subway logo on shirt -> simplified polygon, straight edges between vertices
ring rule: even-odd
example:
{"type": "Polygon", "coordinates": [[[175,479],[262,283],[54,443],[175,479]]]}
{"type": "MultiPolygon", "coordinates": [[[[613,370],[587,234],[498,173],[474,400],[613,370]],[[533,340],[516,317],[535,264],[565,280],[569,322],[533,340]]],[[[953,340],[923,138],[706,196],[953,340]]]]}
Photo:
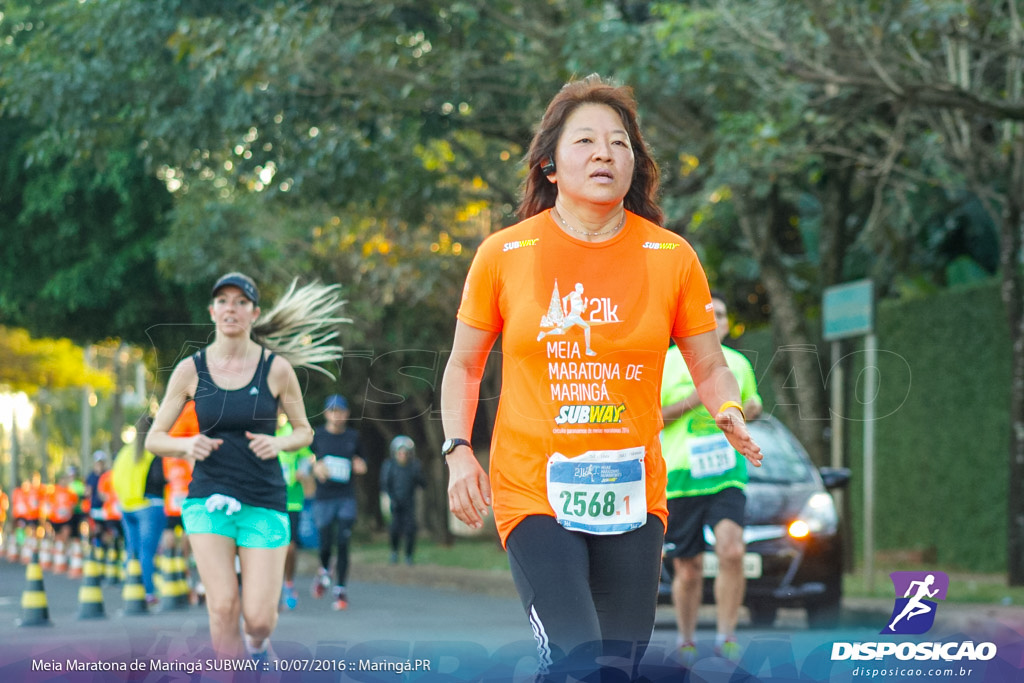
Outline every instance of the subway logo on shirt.
{"type": "Polygon", "coordinates": [[[526,239],[504,243],[502,251],[505,252],[525,247],[534,246],[540,242],[539,238],[534,238],[530,239],[526,239]]]}
{"type": "Polygon", "coordinates": [[[607,404],[605,405],[562,405],[555,420],[556,424],[613,424],[622,422],[622,415],[626,409],[625,404],[607,404]]]}

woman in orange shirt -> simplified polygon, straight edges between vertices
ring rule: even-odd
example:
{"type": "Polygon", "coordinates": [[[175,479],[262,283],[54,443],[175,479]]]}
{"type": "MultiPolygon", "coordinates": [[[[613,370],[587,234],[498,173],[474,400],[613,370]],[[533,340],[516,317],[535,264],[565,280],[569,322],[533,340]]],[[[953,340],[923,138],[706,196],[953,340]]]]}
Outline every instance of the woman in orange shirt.
{"type": "Polygon", "coordinates": [[[675,338],[695,377],[700,396],[733,446],[756,466],[762,455],[746,429],[739,403],[739,390],[721,352],[706,276],[690,244],[659,226],[663,216],[656,202],[659,171],[643,140],[631,91],[591,77],[565,85],[549,105],[527,154],[528,174],[519,213],[522,222],[488,237],[478,249],[464,288],[452,351],[441,388],[445,442],[442,451],[450,468],[449,504],[458,519],[477,529],[492,502],[499,535],[508,551],[513,577],[537,640],[542,673],[586,675],[603,655],[630,662],[626,674],[634,677],[654,624],[662,542],[667,515],[665,466],[660,450],[660,381],[669,339],[675,338]],[[490,474],[484,472],[469,444],[485,362],[499,333],[502,337],[502,389],[490,451],[490,474]]]}

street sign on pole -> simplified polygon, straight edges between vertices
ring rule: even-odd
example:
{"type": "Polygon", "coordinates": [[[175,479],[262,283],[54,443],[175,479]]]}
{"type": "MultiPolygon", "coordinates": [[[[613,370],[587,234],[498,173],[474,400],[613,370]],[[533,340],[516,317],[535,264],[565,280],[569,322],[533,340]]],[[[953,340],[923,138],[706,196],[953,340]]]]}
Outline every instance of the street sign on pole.
{"type": "Polygon", "coordinates": [[[823,338],[832,343],[832,355],[836,380],[832,384],[832,464],[839,467],[842,463],[843,407],[844,383],[839,341],[850,337],[865,336],[865,361],[864,376],[865,396],[863,417],[864,429],[863,477],[864,481],[864,542],[865,584],[869,593],[874,587],[874,529],[875,401],[877,374],[877,339],[874,333],[874,292],[872,280],[864,279],[826,288],[822,302],[823,338]]]}
{"type": "Polygon", "coordinates": [[[826,341],[833,341],[844,338],[865,335],[873,332],[874,310],[873,281],[865,279],[826,288],[823,297],[823,336],[826,341]]]}

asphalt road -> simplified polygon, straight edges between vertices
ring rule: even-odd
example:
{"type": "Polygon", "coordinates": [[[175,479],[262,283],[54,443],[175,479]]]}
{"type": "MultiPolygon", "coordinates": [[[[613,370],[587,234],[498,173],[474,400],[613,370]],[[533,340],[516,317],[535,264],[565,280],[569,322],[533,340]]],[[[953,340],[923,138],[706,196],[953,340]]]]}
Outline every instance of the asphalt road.
{"type": "MultiPolygon", "coordinates": [[[[529,628],[517,599],[462,593],[452,589],[355,581],[349,587],[350,607],[343,612],[333,612],[329,599],[316,600],[308,594],[309,577],[300,577],[301,596],[297,610],[281,613],[272,643],[278,657],[307,667],[312,660],[334,661],[341,659],[353,661],[389,657],[398,661],[424,659],[435,665],[451,666],[459,652],[465,659],[483,659],[500,650],[531,658],[536,652],[529,628]]],[[[41,661],[128,661],[157,659],[170,662],[203,661],[213,655],[209,650],[206,607],[196,606],[170,611],[157,609],[145,614],[123,614],[122,586],[102,586],[104,619],[78,619],[80,581],[45,572],[43,580],[50,626],[23,626],[18,623],[25,614],[21,602],[28,585],[26,566],[0,561],[0,682],[20,680],[25,667],[41,661]]],[[[393,673],[382,680],[395,680],[393,673]]],[[[322,680],[336,680],[332,674],[322,680]]]]}
{"type": "MultiPolygon", "coordinates": [[[[309,574],[300,577],[302,592],[297,610],[281,614],[272,642],[280,663],[269,669],[234,673],[214,671],[205,608],[195,606],[173,611],[157,610],[141,615],[123,615],[122,586],[103,586],[104,619],[78,619],[80,581],[46,572],[43,581],[50,626],[27,626],[17,623],[25,614],[21,602],[29,585],[24,564],[0,561],[0,683],[28,681],[286,681],[497,681],[526,680],[536,667],[536,648],[520,604],[501,574],[490,588],[462,581],[454,571],[424,567],[363,567],[353,573],[348,611],[332,612],[329,600],[316,600],[308,595],[309,574]],[[107,671],[80,670],[92,667],[111,669],[107,671]]],[[[854,662],[831,662],[829,655],[835,642],[875,641],[892,604],[851,604],[844,612],[843,627],[834,631],[810,631],[801,610],[783,610],[773,629],[755,629],[741,617],[739,640],[745,651],[738,666],[711,655],[714,634],[713,607],[702,610],[698,642],[701,658],[687,675],[672,659],[676,633],[670,608],[660,608],[653,639],[643,664],[651,681],[727,681],[731,680],[814,681],[850,680],[854,662]]],[[[1016,673],[1022,673],[1023,630],[1007,629],[1006,618],[979,610],[959,611],[960,618],[947,618],[942,630],[954,634],[972,630],[980,637],[998,639],[1016,673]]],[[[974,683],[1003,679],[977,676],[946,679],[974,683]]]]}

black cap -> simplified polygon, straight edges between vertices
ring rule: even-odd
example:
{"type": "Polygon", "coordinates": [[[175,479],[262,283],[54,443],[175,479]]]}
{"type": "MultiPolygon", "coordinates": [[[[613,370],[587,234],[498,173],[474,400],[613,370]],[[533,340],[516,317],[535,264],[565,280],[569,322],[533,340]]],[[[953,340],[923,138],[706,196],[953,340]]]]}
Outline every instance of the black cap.
{"type": "Polygon", "coordinates": [[[211,296],[215,296],[220,289],[226,286],[234,286],[239,288],[243,293],[255,306],[259,306],[259,291],[254,281],[249,277],[241,273],[236,272],[226,274],[220,277],[211,290],[211,296]]]}

